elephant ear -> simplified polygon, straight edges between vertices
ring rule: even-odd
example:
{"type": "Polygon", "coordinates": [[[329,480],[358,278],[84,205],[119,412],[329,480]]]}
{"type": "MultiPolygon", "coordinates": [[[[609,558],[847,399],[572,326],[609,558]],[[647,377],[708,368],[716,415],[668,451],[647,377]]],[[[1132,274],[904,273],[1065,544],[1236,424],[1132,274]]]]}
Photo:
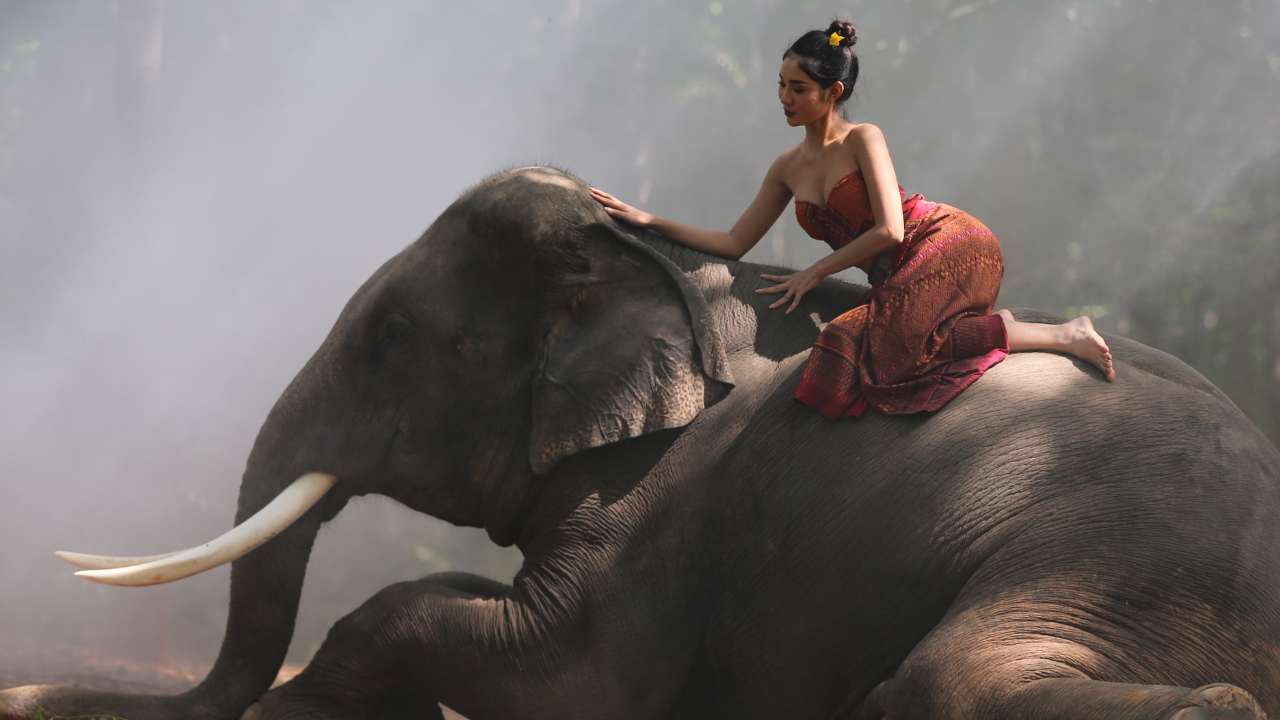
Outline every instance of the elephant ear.
{"type": "Polygon", "coordinates": [[[559,275],[549,312],[540,365],[533,384],[530,460],[533,471],[542,475],[563,458],[583,450],[690,423],[700,411],[726,396],[733,384],[722,340],[711,325],[708,307],[699,289],[666,257],[611,224],[593,223],[576,229],[581,235],[579,270],[559,275]]]}

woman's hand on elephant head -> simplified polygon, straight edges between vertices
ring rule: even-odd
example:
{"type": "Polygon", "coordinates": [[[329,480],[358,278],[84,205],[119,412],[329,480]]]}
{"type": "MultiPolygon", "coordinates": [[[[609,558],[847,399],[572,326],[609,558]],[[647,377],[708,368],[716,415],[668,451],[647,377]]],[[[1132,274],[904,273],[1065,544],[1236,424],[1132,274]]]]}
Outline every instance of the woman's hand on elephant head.
{"type": "Polygon", "coordinates": [[[757,289],[756,293],[783,293],[783,297],[769,305],[770,310],[791,302],[785,311],[788,315],[798,304],[803,296],[819,284],[824,276],[811,267],[788,275],[776,275],[761,273],[763,279],[777,281],[778,285],[757,289]]]}
{"type": "Polygon", "coordinates": [[[602,205],[607,213],[614,218],[639,227],[645,227],[652,224],[654,218],[652,214],[634,207],[595,187],[591,187],[590,191],[593,198],[602,205]]]}

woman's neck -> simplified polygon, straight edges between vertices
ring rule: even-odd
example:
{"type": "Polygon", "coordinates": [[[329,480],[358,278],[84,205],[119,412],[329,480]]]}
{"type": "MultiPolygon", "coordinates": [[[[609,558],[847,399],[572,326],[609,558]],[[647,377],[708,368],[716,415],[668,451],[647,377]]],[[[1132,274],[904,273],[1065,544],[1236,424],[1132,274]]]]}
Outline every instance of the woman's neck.
{"type": "Polygon", "coordinates": [[[807,152],[819,153],[827,146],[844,138],[853,124],[840,117],[833,109],[824,116],[805,126],[805,137],[802,144],[807,152]]]}

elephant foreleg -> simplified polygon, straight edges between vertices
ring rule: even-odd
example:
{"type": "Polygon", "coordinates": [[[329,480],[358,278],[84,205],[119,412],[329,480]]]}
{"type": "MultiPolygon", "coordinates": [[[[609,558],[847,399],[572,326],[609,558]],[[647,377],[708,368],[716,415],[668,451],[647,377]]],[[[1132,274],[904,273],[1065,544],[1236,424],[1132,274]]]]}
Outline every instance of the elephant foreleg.
{"type": "Polygon", "coordinates": [[[603,665],[590,662],[579,635],[546,625],[505,585],[477,576],[460,573],[442,573],[416,581],[389,585],[333,626],[312,662],[296,678],[268,693],[244,715],[247,720],[269,720],[294,717],[323,718],[439,717],[438,701],[475,720],[491,717],[564,717],[570,708],[588,706],[603,710],[601,717],[617,716],[609,708],[628,706],[615,693],[603,665]]]}

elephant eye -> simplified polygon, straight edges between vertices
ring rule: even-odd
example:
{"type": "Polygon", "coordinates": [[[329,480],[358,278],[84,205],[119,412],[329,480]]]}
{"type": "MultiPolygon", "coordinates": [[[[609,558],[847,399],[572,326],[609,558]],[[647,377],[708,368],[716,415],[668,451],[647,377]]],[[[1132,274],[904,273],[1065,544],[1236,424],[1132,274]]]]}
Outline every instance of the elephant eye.
{"type": "Polygon", "coordinates": [[[384,346],[393,347],[402,345],[408,340],[412,327],[409,321],[402,316],[393,314],[386,319],[381,327],[380,341],[384,346]]]}

